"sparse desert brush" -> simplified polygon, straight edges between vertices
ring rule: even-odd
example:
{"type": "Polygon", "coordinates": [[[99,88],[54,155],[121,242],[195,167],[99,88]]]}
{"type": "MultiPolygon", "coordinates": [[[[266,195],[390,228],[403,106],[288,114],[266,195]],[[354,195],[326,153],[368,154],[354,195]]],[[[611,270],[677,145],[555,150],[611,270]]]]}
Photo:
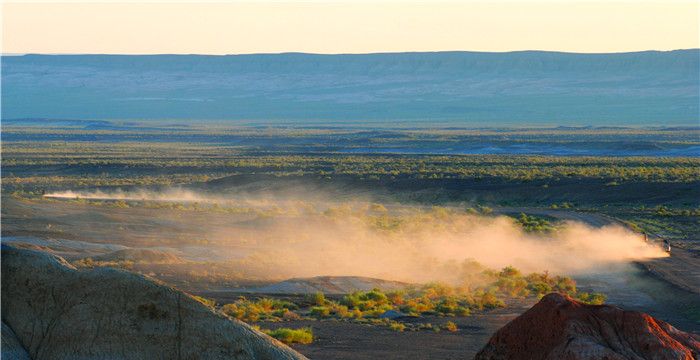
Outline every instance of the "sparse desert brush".
{"type": "Polygon", "coordinates": [[[291,302],[287,301],[268,298],[263,298],[255,301],[242,298],[233,303],[226,304],[221,307],[221,311],[225,314],[234,318],[247,322],[253,322],[262,320],[271,321],[277,321],[294,318],[294,315],[289,314],[293,310],[298,309],[297,305],[291,302]]]}
{"type": "Polygon", "coordinates": [[[455,288],[451,286],[444,283],[436,282],[432,282],[434,283],[429,283],[425,285],[419,289],[423,296],[429,299],[436,299],[447,296],[453,296],[455,293],[455,288]]]}
{"type": "Polygon", "coordinates": [[[558,276],[554,279],[555,283],[554,286],[554,290],[568,294],[574,294],[577,292],[576,283],[572,278],[566,277],[558,276]]]}
{"type": "Polygon", "coordinates": [[[310,314],[315,317],[320,318],[326,318],[330,316],[330,308],[326,306],[312,306],[310,310],[310,314]]]}
{"type": "Polygon", "coordinates": [[[498,298],[494,293],[490,292],[485,292],[478,301],[479,301],[478,306],[483,309],[493,309],[498,308],[505,307],[504,301],[498,298]]]}
{"type": "MultiPolygon", "coordinates": [[[[556,225],[547,219],[542,217],[538,217],[533,215],[528,215],[524,213],[520,213],[520,215],[514,221],[521,226],[526,232],[541,233],[549,232],[553,231],[557,229],[556,225]]],[[[553,208],[559,208],[559,207],[568,209],[572,206],[566,202],[558,206],[555,203],[553,208]]]]}
{"type": "Polygon", "coordinates": [[[457,326],[454,322],[450,321],[448,321],[443,325],[443,329],[444,329],[450,332],[456,332],[458,331],[458,327],[457,326]]]}
{"type": "Polygon", "coordinates": [[[507,266],[502,269],[498,275],[499,277],[504,278],[516,278],[520,276],[521,276],[521,272],[517,269],[512,266],[507,266]]]}
{"type": "Polygon", "coordinates": [[[431,323],[422,323],[417,325],[418,330],[431,330],[435,332],[439,332],[440,330],[439,326],[436,326],[431,323]]]}
{"type": "Polygon", "coordinates": [[[363,299],[373,301],[378,304],[381,305],[381,304],[385,304],[389,301],[388,300],[387,296],[379,289],[375,288],[375,289],[365,293],[360,297],[363,299]]]}
{"type": "Polygon", "coordinates": [[[487,206],[479,205],[477,205],[477,209],[479,212],[480,213],[484,215],[488,215],[492,213],[493,211],[493,209],[487,206]]]}
{"type": "Polygon", "coordinates": [[[495,284],[499,291],[508,295],[511,297],[525,297],[529,295],[529,291],[527,288],[528,284],[526,280],[520,277],[500,277],[495,284]]]}
{"type": "Polygon", "coordinates": [[[403,332],[406,328],[406,325],[402,323],[394,321],[391,321],[389,324],[389,328],[392,330],[399,332],[403,332]]]}
{"type": "Polygon", "coordinates": [[[386,295],[388,300],[392,305],[397,306],[403,305],[405,301],[406,292],[404,291],[399,290],[395,291],[389,292],[386,295]]]}
{"type": "Polygon", "coordinates": [[[447,299],[440,300],[435,307],[435,311],[441,315],[452,316],[470,316],[471,312],[466,301],[463,300],[461,301],[456,298],[445,298],[447,299]]]}
{"type": "Polygon", "coordinates": [[[445,315],[450,315],[454,316],[459,306],[458,301],[454,298],[450,297],[438,301],[435,307],[435,311],[440,314],[445,315]]]}
{"type": "Polygon", "coordinates": [[[545,282],[541,281],[536,281],[529,284],[528,285],[528,290],[533,294],[539,297],[543,296],[553,291],[551,285],[545,282]]]}
{"type": "Polygon", "coordinates": [[[386,294],[384,294],[380,289],[374,289],[367,292],[357,291],[343,297],[340,303],[351,309],[357,308],[364,312],[376,310],[378,308],[382,308],[387,310],[392,308],[389,304],[389,300],[386,294]]]}
{"type": "Polygon", "coordinates": [[[351,314],[353,318],[358,319],[362,319],[364,316],[363,312],[361,310],[357,309],[353,309],[351,314]]]}
{"type": "Polygon", "coordinates": [[[347,306],[339,304],[339,303],[328,301],[330,302],[328,302],[331,314],[339,318],[343,319],[348,318],[352,318],[353,316],[353,312],[351,312],[347,306]]]}
{"type": "Polygon", "coordinates": [[[295,312],[285,309],[281,315],[281,319],[285,321],[291,321],[300,320],[301,318],[301,316],[295,312]]]}
{"type": "Polygon", "coordinates": [[[326,300],[325,295],[321,292],[317,292],[313,294],[310,294],[308,297],[310,302],[315,305],[322,306],[326,304],[326,300]]]}
{"type": "Polygon", "coordinates": [[[580,301],[587,304],[595,305],[599,305],[604,304],[607,298],[604,294],[598,293],[593,293],[581,292],[576,295],[575,298],[580,301]]]}
{"type": "Polygon", "coordinates": [[[192,294],[192,298],[205,305],[212,308],[215,307],[216,303],[214,300],[204,298],[199,296],[193,295],[192,294]]]}
{"type": "Polygon", "coordinates": [[[313,342],[313,330],[309,327],[304,328],[295,329],[287,328],[279,328],[272,330],[263,330],[263,332],[274,338],[283,342],[287,344],[299,343],[300,344],[309,344],[313,342]]]}

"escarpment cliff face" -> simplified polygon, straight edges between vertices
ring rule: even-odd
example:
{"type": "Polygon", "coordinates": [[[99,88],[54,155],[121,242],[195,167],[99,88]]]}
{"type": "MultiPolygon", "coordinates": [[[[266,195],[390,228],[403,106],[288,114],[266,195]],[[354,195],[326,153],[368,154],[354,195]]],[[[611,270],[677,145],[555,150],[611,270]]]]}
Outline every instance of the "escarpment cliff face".
{"type": "Polygon", "coordinates": [[[320,119],[353,123],[352,119],[391,121],[401,120],[462,121],[478,126],[520,125],[529,126],[555,120],[561,125],[588,124],[596,126],[631,124],[685,125],[697,118],[699,95],[699,49],[605,54],[583,54],[537,51],[488,53],[480,52],[442,52],[326,55],[293,53],[214,56],[204,55],[44,55],[2,56],[2,119],[23,118],[94,119],[97,113],[104,119],[235,119],[249,121],[279,119],[311,124],[320,119]]]}
{"type": "Polygon", "coordinates": [[[696,359],[700,353],[700,341],[696,336],[678,330],[666,323],[643,313],[623,310],[609,305],[586,305],[560,294],[549,294],[529,310],[500,329],[474,359],[480,360],[491,359],[600,359],[615,360],[632,359],[636,360],[649,359],[696,359]]]}
{"type": "Polygon", "coordinates": [[[304,359],[304,357],[283,344],[253,329],[246,324],[217,313],[184,293],[140,275],[114,269],[77,270],[61,258],[46,253],[2,246],[2,321],[11,328],[22,346],[33,359],[187,359],[304,359]]]}

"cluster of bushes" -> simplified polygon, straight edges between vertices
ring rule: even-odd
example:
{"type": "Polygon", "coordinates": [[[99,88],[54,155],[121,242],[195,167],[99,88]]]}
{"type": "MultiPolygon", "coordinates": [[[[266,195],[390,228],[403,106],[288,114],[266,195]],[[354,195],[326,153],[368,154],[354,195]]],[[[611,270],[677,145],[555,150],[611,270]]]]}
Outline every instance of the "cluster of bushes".
{"type": "Polygon", "coordinates": [[[575,280],[569,277],[563,276],[552,276],[547,272],[524,275],[518,270],[513,267],[507,266],[497,273],[486,269],[485,274],[496,279],[488,288],[493,289],[499,294],[514,297],[525,297],[532,296],[541,297],[552,292],[556,292],[566,294],[582,302],[592,304],[601,304],[605,302],[606,296],[600,293],[594,293],[578,292],[575,280]]]}
{"type": "MultiPolygon", "coordinates": [[[[499,271],[484,270],[482,276],[490,281],[485,285],[472,287],[455,287],[440,283],[434,283],[388,292],[375,289],[368,291],[357,291],[344,296],[338,301],[329,300],[321,293],[312,295],[309,299],[311,305],[306,314],[315,318],[329,318],[350,319],[379,318],[389,311],[395,311],[408,316],[434,315],[445,316],[469,316],[473,310],[493,309],[505,306],[505,299],[512,298],[541,297],[550,292],[558,292],[567,294],[583,302],[599,304],[605,302],[605,296],[597,293],[578,293],[574,279],[562,276],[552,276],[546,272],[525,275],[513,267],[506,267],[499,271]]],[[[295,310],[288,303],[282,302],[276,308],[273,301],[268,301],[261,307],[268,313],[272,311],[295,310]]]]}
{"type": "Polygon", "coordinates": [[[598,293],[594,293],[580,292],[575,295],[575,298],[580,301],[584,303],[595,305],[599,305],[604,304],[607,298],[604,294],[598,293]]]}
{"type": "Polygon", "coordinates": [[[245,322],[270,321],[291,320],[295,320],[301,317],[294,311],[299,309],[299,306],[291,302],[282,300],[267,298],[263,298],[256,300],[250,300],[241,298],[233,303],[226,304],[221,307],[221,311],[227,315],[245,322]]]}
{"type": "Polygon", "coordinates": [[[569,209],[574,208],[574,204],[567,202],[563,202],[559,204],[557,204],[555,203],[550,205],[550,208],[553,209],[569,209]]]}
{"type": "Polygon", "coordinates": [[[443,331],[454,332],[458,332],[458,327],[453,321],[448,321],[442,325],[435,325],[431,323],[403,323],[396,321],[388,321],[388,327],[392,330],[399,332],[410,331],[420,331],[425,330],[437,332],[443,331]]]}
{"type": "Polygon", "coordinates": [[[677,216],[694,217],[700,217],[700,208],[691,209],[685,208],[686,209],[671,208],[662,205],[654,208],[654,214],[658,216],[665,217],[677,216]]]}
{"type": "Polygon", "coordinates": [[[3,186],[81,186],[165,185],[200,182],[233,174],[315,175],[321,177],[354,176],[360,179],[379,180],[393,178],[430,179],[501,179],[510,181],[557,180],[569,178],[601,179],[611,186],[630,181],[661,182],[694,182],[700,179],[697,169],[700,160],[693,157],[585,157],[509,155],[422,155],[348,155],[340,154],[304,155],[242,153],[239,148],[229,148],[205,143],[189,144],[177,143],[157,144],[150,142],[142,144],[130,143],[38,142],[9,143],[3,150],[3,167],[10,176],[3,176],[3,186]],[[27,168],[41,168],[46,166],[63,166],[73,169],[82,169],[85,175],[46,176],[37,172],[26,172],[27,168]],[[161,175],[145,175],[147,170],[155,168],[168,169],[161,175]],[[96,169],[118,169],[118,172],[97,174],[96,169]],[[213,151],[221,155],[216,157],[209,156],[213,151]],[[15,169],[22,170],[15,175],[15,169]]]}
{"type": "Polygon", "coordinates": [[[440,283],[434,283],[410,287],[400,290],[385,292],[379,289],[373,289],[369,291],[357,291],[336,300],[329,299],[322,293],[311,294],[302,301],[297,302],[268,298],[250,300],[242,297],[233,303],[223,305],[220,310],[231,317],[247,322],[270,321],[289,321],[303,318],[324,319],[338,319],[383,325],[398,331],[403,331],[407,326],[390,319],[397,317],[406,316],[418,317],[428,315],[452,317],[468,316],[474,311],[504,307],[507,299],[534,297],[540,297],[552,292],[564,293],[585,303],[594,304],[603,304],[606,298],[604,294],[596,293],[578,292],[575,281],[569,277],[553,276],[546,272],[540,273],[523,274],[515,268],[510,266],[497,271],[485,269],[479,275],[481,285],[452,286],[440,283]]]}
{"type": "Polygon", "coordinates": [[[550,232],[556,230],[555,225],[547,219],[542,217],[538,217],[533,215],[528,215],[524,213],[520,213],[520,214],[515,220],[526,232],[543,233],[550,232]]]}

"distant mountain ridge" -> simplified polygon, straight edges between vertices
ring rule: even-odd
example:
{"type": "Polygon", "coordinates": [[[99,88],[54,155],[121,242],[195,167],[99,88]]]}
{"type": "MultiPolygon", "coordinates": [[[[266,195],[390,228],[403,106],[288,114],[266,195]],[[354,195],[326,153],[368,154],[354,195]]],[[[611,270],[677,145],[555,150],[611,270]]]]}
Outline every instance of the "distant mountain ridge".
{"type": "Polygon", "coordinates": [[[609,54],[586,54],[532,51],[500,53],[455,52],[325,55],[297,53],[217,56],[201,55],[38,55],[6,56],[2,58],[2,118],[149,119],[215,119],[357,121],[413,120],[459,122],[474,124],[648,125],[673,125],[696,124],[700,118],[700,49],[662,52],[656,51],[609,54]]]}

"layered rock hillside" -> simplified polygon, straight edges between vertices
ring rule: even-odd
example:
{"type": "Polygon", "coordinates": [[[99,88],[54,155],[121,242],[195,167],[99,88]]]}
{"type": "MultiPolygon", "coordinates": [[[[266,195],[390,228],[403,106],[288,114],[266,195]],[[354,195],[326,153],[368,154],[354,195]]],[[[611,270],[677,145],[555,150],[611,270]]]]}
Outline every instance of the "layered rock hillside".
{"type": "MultiPolygon", "coordinates": [[[[78,270],[59,257],[38,251],[2,246],[2,320],[14,333],[20,344],[34,360],[79,358],[84,359],[305,359],[301,355],[279,342],[238,321],[232,320],[216,312],[184,293],[140,275],[120,270],[105,268],[90,270],[78,270]]],[[[3,326],[3,346],[6,340],[3,326]]]]}
{"type": "Polygon", "coordinates": [[[474,359],[480,360],[513,359],[568,359],[572,360],[587,359],[628,360],[656,359],[697,359],[700,354],[700,339],[694,335],[683,332],[666,323],[643,313],[623,310],[609,305],[586,305],[560,294],[549,294],[529,310],[500,329],[474,359]]]}

